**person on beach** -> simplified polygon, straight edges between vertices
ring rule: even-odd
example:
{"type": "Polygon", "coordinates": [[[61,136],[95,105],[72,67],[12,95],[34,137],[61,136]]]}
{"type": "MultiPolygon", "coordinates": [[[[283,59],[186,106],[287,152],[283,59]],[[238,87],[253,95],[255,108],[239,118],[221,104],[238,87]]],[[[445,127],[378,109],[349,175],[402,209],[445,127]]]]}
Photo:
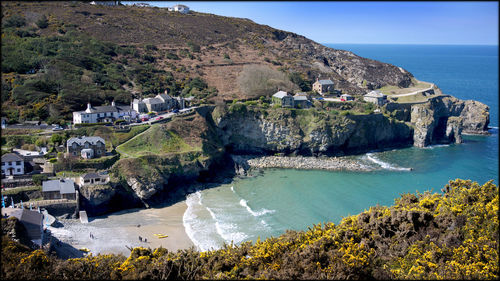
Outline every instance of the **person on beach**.
{"type": "Polygon", "coordinates": [[[142,243],[142,238],[143,237],[139,236],[139,239],[142,243]]]}

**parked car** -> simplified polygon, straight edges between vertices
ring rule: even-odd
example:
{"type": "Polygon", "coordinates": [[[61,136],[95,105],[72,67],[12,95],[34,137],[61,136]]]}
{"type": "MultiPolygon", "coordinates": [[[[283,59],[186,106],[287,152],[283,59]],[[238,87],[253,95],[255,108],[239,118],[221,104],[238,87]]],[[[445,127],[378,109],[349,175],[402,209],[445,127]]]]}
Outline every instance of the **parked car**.
{"type": "Polygon", "coordinates": [[[159,120],[163,119],[163,116],[160,116],[155,119],[155,120],[159,120]]]}
{"type": "Polygon", "coordinates": [[[180,111],[178,109],[174,109],[173,112],[174,113],[178,113],[180,111]]]}
{"type": "Polygon", "coordinates": [[[57,126],[51,129],[54,131],[58,131],[63,130],[65,129],[59,126],[57,126]]]}

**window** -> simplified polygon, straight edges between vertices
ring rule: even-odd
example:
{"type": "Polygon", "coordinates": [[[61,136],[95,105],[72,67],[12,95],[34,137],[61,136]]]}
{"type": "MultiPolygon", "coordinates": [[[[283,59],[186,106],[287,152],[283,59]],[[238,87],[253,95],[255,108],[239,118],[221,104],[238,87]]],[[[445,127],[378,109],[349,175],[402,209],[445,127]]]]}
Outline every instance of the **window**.
{"type": "Polygon", "coordinates": [[[21,172],[21,169],[19,168],[18,167],[17,172],[21,172]]]}
{"type": "Polygon", "coordinates": [[[21,161],[16,161],[16,165],[21,165],[21,161]]]}
{"type": "Polygon", "coordinates": [[[75,152],[73,152],[73,155],[76,156],[78,154],[75,152]]]}
{"type": "Polygon", "coordinates": [[[10,166],[12,166],[12,162],[9,161],[8,164],[10,166]]]}

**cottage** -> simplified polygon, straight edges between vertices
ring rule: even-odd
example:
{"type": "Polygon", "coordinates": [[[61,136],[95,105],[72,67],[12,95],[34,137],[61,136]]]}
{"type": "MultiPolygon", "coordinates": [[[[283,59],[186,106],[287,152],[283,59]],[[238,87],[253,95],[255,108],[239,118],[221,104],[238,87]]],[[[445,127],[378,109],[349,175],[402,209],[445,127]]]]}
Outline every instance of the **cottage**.
{"type": "Polygon", "coordinates": [[[1,156],[1,165],[2,177],[7,176],[19,175],[23,175],[25,173],[24,162],[24,161],[23,157],[17,154],[13,153],[8,153],[1,156]]]}
{"type": "Polygon", "coordinates": [[[308,108],[311,106],[311,102],[309,101],[306,93],[300,92],[298,93],[296,93],[293,98],[294,98],[294,107],[301,108],[308,108]]]}
{"type": "Polygon", "coordinates": [[[166,90],[164,94],[160,94],[153,98],[146,98],[141,100],[139,99],[133,99],[132,106],[133,110],[139,113],[145,113],[154,111],[156,112],[160,112],[172,109],[177,106],[177,100],[169,96],[166,90]]]}
{"type": "Polygon", "coordinates": [[[347,94],[343,94],[340,96],[340,100],[343,101],[354,101],[354,97],[350,96],[352,95],[347,94]]]}
{"type": "Polygon", "coordinates": [[[189,13],[189,7],[188,7],[184,5],[176,5],[170,8],[168,8],[169,11],[173,11],[183,13],[181,14],[185,14],[189,13]]]}
{"type": "Polygon", "coordinates": [[[109,176],[107,175],[102,175],[95,173],[86,173],[88,174],[81,175],[79,181],[80,179],[79,183],[80,187],[83,186],[98,184],[106,184],[109,180],[109,176]]]}
{"type": "Polygon", "coordinates": [[[289,95],[287,92],[283,91],[279,91],[272,96],[272,100],[273,104],[278,104],[282,106],[280,107],[294,107],[294,100],[293,96],[289,95]]]}
{"type": "Polygon", "coordinates": [[[89,101],[87,105],[87,109],[84,111],[73,112],[73,124],[88,123],[105,123],[112,122],[118,119],[136,119],[137,112],[133,110],[132,106],[116,105],[114,100],[110,106],[100,106],[92,107],[89,101]]]}
{"type": "Polygon", "coordinates": [[[90,158],[103,156],[106,152],[105,147],[105,141],[100,137],[88,137],[82,136],[84,137],[78,137],[70,138],[67,142],[67,154],[74,156],[80,155],[85,158],[88,158],[89,154],[91,156],[90,158]],[[91,152],[85,149],[89,149],[94,150],[91,152]]]}
{"type": "Polygon", "coordinates": [[[50,180],[42,182],[42,195],[45,200],[61,199],[76,200],[76,195],[75,184],[73,180],[69,179],[61,179],[59,180],[50,180]]]}
{"type": "Polygon", "coordinates": [[[334,90],[334,84],[330,79],[324,80],[319,80],[318,77],[315,83],[313,83],[313,90],[317,92],[322,95],[324,95],[330,92],[333,92],[334,90]]]}
{"type": "Polygon", "coordinates": [[[91,5],[95,5],[112,6],[116,6],[121,4],[121,2],[119,1],[91,1],[90,3],[91,5]]]}
{"type": "Polygon", "coordinates": [[[12,217],[16,217],[25,228],[26,229],[28,238],[36,245],[41,248],[43,239],[43,215],[36,211],[32,211],[28,209],[12,208],[2,208],[2,216],[12,217]]]}
{"type": "Polygon", "coordinates": [[[379,90],[374,90],[364,95],[363,100],[364,98],[364,101],[373,103],[380,106],[384,105],[387,101],[387,97],[384,93],[383,95],[379,90]]]}

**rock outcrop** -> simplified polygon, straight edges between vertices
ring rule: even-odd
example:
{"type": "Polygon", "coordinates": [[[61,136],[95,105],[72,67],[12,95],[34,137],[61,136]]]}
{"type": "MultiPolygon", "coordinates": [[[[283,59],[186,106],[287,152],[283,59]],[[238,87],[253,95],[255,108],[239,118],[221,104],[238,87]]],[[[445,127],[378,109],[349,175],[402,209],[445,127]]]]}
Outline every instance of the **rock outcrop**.
{"type": "Polygon", "coordinates": [[[461,132],[473,134],[483,134],[487,133],[487,127],[489,123],[489,107],[479,102],[470,100],[465,101],[449,96],[437,96],[424,103],[415,104],[411,106],[411,115],[409,120],[414,127],[413,144],[418,147],[423,147],[435,143],[448,143],[453,142],[458,143],[462,142],[461,132]]]}

